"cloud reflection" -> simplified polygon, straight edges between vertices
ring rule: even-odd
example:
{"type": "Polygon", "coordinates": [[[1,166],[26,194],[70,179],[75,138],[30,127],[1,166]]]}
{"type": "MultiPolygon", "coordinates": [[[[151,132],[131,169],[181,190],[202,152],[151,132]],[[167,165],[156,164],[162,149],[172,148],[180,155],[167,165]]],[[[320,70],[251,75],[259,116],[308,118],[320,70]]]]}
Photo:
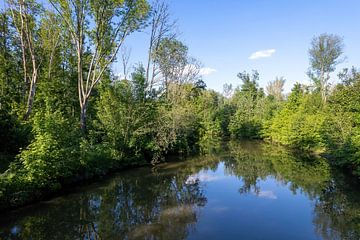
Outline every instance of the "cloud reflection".
{"type": "Polygon", "coordinates": [[[261,190],[257,193],[253,193],[257,196],[261,198],[273,199],[277,199],[277,197],[273,191],[261,191],[261,190]]]}
{"type": "Polygon", "coordinates": [[[206,173],[198,173],[196,174],[190,175],[185,182],[187,184],[192,184],[198,181],[203,182],[210,182],[220,180],[222,177],[214,175],[213,175],[206,173]]]}

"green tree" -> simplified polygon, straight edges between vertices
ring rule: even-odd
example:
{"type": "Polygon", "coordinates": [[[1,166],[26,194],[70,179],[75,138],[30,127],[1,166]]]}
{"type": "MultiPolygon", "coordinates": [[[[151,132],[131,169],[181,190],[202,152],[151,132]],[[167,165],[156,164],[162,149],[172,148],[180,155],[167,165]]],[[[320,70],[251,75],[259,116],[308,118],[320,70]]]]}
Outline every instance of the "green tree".
{"type": "Polygon", "coordinates": [[[16,30],[20,44],[21,52],[22,55],[23,77],[27,87],[27,93],[26,108],[23,119],[28,120],[32,111],[35,97],[36,89],[39,78],[39,70],[41,63],[42,57],[38,50],[42,47],[40,38],[38,37],[39,29],[39,20],[43,11],[42,6],[33,0],[28,1],[20,0],[8,0],[8,2],[12,18],[12,22],[16,30]]]}
{"type": "Polygon", "coordinates": [[[149,9],[149,5],[146,0],[131,1],[133,0],[119,1],[110,0],[104,1],[95,1],[83,0],[74,2],[67,0],[51,0],[53,6],[60,15],[71,36],[76,49],[78,81],[78,93],[80,108],[80,124],[83,131],[86,131],[86,119],[89,100],[93,92],[94,88],[102,78],[105,72],[109,70],[109,66],[115,59],[118,52],[127,36],[143,27],[148,16],[149,9]]]}
{"type": "Polygon", "coordinates": [[[343,83],[336,86],[332,94],[329,98],[329,104],[332,106],[328,108],[328,127],[326,133],[327,139],[327,143],[329,150],[335,157],[335,163],[341,166],[343,166],[351,170],[356,175],[360,176],[360,163],[359,159],[360,151],[360,140],[359,136],[360,130],[360,98],[359,93],[360,89],[359,72],[354,68],[350,73],[343,77],[343,83]]]}
{"type": "Polygon", "coordinates": [[[262,127],[262,123],[260,118],[258,114],[259,110],[258,105],[261,99],[264,98],[264,94],[263,89],[258,87],[259,77],[259,73],[255,70],[253,70],[252,74],[248,73],[245,71],[237,75],[242,82],[241,87],[236,89],[231,100],[232,104],[236,107],[236,111],[230,119],[229,128],[231,135],[237,138],[260,138],[260,131],[262,127]]]}
{"type": "Polygon", "coordinates": [[[321,93],[322,99],[324,103],[326,103],[329,87],[328,82],[330,78],[330,73],[334,71],[337,64],[338,64],[343,60],[340,58],[343,53],[344,46],[342,38],[336,35],[332,34],[328,34],[324,33],[312,39],[311,46],[309,50],[310,68],[308,72],[309,77],[313,80],[315,85],[321,93]]]}
{"type": "Polygon", "coordinates": [[[246,71],[238,73],[237,76],[242,82],[240,91],[244,93],[249,93],[249,95],[253,97],[253,101],[254,100],[258,97],[261,97],[263,94],[263,90],[258,88],[259,76],[259,74],[257,70],[253,70],[251,74],[246,72],[246,71]]]}

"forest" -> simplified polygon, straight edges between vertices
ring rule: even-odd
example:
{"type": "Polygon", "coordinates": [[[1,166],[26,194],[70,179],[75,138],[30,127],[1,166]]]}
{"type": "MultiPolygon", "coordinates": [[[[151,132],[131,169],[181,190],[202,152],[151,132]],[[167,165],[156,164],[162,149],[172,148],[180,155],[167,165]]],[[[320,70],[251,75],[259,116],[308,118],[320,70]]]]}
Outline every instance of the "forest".
{"type": "Polygon", "coordinates": [[[201,62],[192,56],[186,44],[181,41],[176,32],[176,24],[166,2],[141,0],[50,0],[45,2],[36,0],[7,0],[0,14],[0,209],[14,208],[40,199],[78,182],[97,177],[122,169],[147,164],[157,164],[170,155],[184,155],[199,152],[210,143],[232,139],[258,139],[285,146],[292,150],[325,156],[330,163],[358,179],[360,175],[360,72],[354,67],[343,69],[337,76],[333,74],[338,64],[345,60],[345,39],[335,34],[325,33],[313,37],[308,49],[309,65],[307,72],[311,84],[296,83],[289,94],[284,93],[285,78],[279,76],[263,87],[259,86],[261,75],[257,70],[249,71],[238,70],[238,87],[225,83],[222,94],[207,88],[200,74],[201,62]],[[147,31],[147,61],[130,66],[126,41],[129,36],[142,31],[147,31]],[[112,67],[115,62],[121,63],[123,73],[119,75],[112,67]]]}

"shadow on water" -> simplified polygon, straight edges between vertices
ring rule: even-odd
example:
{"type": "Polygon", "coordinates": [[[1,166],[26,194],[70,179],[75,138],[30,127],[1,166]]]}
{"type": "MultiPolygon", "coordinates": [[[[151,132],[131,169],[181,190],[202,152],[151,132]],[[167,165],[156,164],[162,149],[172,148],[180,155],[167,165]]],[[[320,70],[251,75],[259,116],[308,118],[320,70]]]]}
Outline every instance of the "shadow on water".
{"type": "MultiPolygon", "coordinates": [[[[274,200],[278,197],[273,192],[263,188],[264,184],[275,182],[289,201],[299,195],[303,201],[310,201],[309,214],[312,218],[302,223],[313,229],[306,239],[360,239],[360,198],[359,189],[349,184],[342,174],[332,170],[323,158],[306,159],[300,156],[295,156],[283,148],[256,141],[248,141],[208,146],[207,154],[182,161],[161,164],[153,168],[142,168],[124,172],[105,181],[81,188],[78,192],[1,215],[0,216],[0,239],[169,239],[206,238],[210,232],[213,239],[222,239],[223,230],[249,234],[240,236],[272,239],[270,235],[252,235],[255,229],[246,229],[246,226],[225,220],[231,218],[231,214],[224,211],[225,221],[211,221],[210,207],[215,201],[214,196],[224,202],[232,198],[239,198],[240,201],[250,197],[257,197],[252,200],[254,209],[267,202],[263,202],[265,198],[274,200]],[[207,233],[201,223],[208,223],[207,233]],[[222,188],[223,194],[212,194],[222,188]]],[[[275,231],[279,233],[274,239],[284,239],[285,233],[294,230],[286,226],[275,231]]],[[[285,211],[282,206],[266,205],[270,208],[276,208],[280,219],[285,211]]],[[[240,203],[234,202],[217,209],[235,209],[240,203]]],[[[262,234],[261,226],[266,226],[266,222],[259,222],[256,234],[262,234]]],[[[255,221],[259,216],[252,212],[247,222],[255,221]]],[[[220,215],[215,215],[215,220],[220,219],[220,215]]],[[[292,202],[288,206],[295,207],[292,202]]]]}

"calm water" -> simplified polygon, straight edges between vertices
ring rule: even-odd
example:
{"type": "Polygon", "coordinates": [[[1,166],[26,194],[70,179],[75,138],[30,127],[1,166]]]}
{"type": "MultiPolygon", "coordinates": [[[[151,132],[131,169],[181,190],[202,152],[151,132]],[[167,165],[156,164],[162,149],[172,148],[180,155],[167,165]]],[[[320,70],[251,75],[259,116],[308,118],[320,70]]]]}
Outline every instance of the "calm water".
{"type": "Polygon", "coordinates": [[[0,216],[0,239],[178,239],[360,239],[360,191],[346,182],[343,176],[332,171],[326,162],[320,158],[310,159],[296,157],[282,148],[258,142],[229,143],[220,147],[221,151],[212,151],[204,156],[192,158],[185,161],[162,164],[153,168],[142,168],[123,172],[99,183],[78,189],[74,193],[0,216]]]}

